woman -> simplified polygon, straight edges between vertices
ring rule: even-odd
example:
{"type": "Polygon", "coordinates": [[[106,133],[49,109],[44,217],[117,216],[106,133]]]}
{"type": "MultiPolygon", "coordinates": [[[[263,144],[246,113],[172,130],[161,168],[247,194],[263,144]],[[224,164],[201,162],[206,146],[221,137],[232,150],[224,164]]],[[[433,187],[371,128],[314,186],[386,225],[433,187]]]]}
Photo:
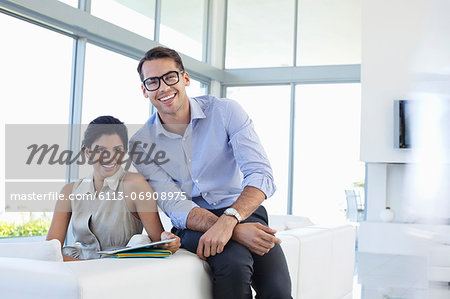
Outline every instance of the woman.
{"type": "Polygon", "coordinates": [[[143,176],[138,173],[127,172],[120,166],[123,157],[127,150],[128,139],[127,128],[121,121],[111,116],[101,116],[91,122],[85,132],[82,147],[84,153],[93,167],[93,173],[90,177],[65,185],[61,192],[64,196],[64,200],[59,200],[56,205],[51,225],[46,240],[57,239],[63,244],[65,239],[70,219],[72,218],[73,233],[76,241],[75,246],[67,246],[62,249],[64,261],[68,261],[101,258],[97,251],[108,250],[125,247],[132,236],[141,233],[144,226],[152,242],[175,237],[176,241],[158,246],[176,253],[180,245],[180,238],[171,233],[164,232],[157,209],[156,201],[151,197],[153,191],[143,176]]]}

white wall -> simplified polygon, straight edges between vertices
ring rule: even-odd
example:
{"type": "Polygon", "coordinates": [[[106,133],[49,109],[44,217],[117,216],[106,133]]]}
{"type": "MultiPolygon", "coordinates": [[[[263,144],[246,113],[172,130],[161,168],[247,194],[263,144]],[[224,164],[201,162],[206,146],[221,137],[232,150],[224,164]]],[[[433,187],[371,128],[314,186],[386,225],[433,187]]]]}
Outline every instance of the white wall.
{"type": "Polygon", "coordinates": [[[415,82],[413,69],[416,63],[415,59],[427,32],[427,28],[433,4],[436,0],[363,0],[362,11],[362,60],[361,73],[362,89],[361,160],[368,162],[408,162],[412,157],[409,151],[394,149],[393,100],[398,99],[407,99],[411,97],[415,82]]]}
{"type": "MultiPolygon", "coordinates": [[[[386,205],[390,205],[396,214],[395,221],[404,223],[428,218],[434,214],[442,219],[450,217],[450,206],[443,204],[443,195],[447,196],[450,192],[443,181],[449,181],[448,160],[450,149],[438,150],[424,153],[419,150],[402,150],[394,148],[394,100],[401,99],[423,100],[429,103],[450,98],[450,23],[448,16],[450,9],[450,0],[363,0],[362,11],[362,67],[361,71],[362,91],[361,134],[361,160],[367,162],[367,222],[379,222],[379,213],[386,205]],[[445,158],[437,158],[436,154],[444,152],[445,158]]],[[[448,135],[450,131],[446,126],[442,133],[448,135]]],[[[428,130],[424,135],[431,135],[434,130],[428,130]]]]}

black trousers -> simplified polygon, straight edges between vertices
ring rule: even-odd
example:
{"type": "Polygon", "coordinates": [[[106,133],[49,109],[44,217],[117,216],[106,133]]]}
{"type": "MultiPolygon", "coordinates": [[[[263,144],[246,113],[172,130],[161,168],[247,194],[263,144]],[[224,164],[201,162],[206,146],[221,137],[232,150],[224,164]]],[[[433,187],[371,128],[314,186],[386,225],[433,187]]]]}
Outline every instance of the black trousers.
{"type": "MultiPolygon", "coordinates": [[[[207,261],[211,268],[213,275],[213,294],[215,299],[227,299],[252,298],[251,285],[256,290],[256,298],[266,299],[271,298],[283,299],[286,298],[291,298],[291,282],[284,254],[279,244],[277,244],[266,254],[262,256],[252,253],[249,249],[237,242],[230,240],[225,247],[223,252],[214,256],[207,257],[207,261]]],[[[181,241],[181,247],[190,251],[196,253],[199,240],[204,233],[187,229],[179,229],[173,228],[172,232],[180,237],[181,241]]],[[[264,225],[268,225],[268,218],[266,210],[263,206],[259,206],[255,212],[243,222],[258,222],[264,225]]],[[[209,210],[217,216],[222,215],[225,209],[209,210]]]]}

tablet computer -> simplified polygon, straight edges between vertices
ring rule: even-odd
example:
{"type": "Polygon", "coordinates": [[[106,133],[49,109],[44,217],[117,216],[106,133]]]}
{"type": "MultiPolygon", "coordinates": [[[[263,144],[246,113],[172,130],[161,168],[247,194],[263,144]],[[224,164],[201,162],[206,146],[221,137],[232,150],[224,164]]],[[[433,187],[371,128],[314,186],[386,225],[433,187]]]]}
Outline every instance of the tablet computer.
{"type": "Polygon", "coordinates": [[[119,253],[126,252],[138,249],[149,248],[153,247],[157,245],[173,242],[173,241],[177,240],[174,238],[171,239],[158,241],[145,244],[141,245],[126,247],[118,249],[103,251],[99,251],[96,253],[103,254],[114,254],[119,253]]]}

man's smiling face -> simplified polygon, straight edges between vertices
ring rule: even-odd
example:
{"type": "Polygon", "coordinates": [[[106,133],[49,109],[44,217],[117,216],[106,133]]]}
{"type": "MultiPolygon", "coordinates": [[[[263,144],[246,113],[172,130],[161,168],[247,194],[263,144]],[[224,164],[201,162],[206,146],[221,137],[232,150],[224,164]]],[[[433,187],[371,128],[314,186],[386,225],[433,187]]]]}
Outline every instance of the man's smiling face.
{"type": "MultiPolygon", "coordinates": [[[[154,105],[163,121],[168,117],[176,117],[181,114],[189,113],[189,101],[185,89],[190,83],[189,73],[183,72],[178,74],[179,78],[179,82],[173,85],[169,86],[160,78],[160,87],[154,91],[147,91],[142,83],[142,90],[145,97],[150,99],[151,103],[154,105]]],[[[181,71],[176,65],[175,61],[170,58],[160,58],[144,62],[142,66],[142,72],[144,79],[162,76],[172,71],[180,72],[181,71]]]]}

